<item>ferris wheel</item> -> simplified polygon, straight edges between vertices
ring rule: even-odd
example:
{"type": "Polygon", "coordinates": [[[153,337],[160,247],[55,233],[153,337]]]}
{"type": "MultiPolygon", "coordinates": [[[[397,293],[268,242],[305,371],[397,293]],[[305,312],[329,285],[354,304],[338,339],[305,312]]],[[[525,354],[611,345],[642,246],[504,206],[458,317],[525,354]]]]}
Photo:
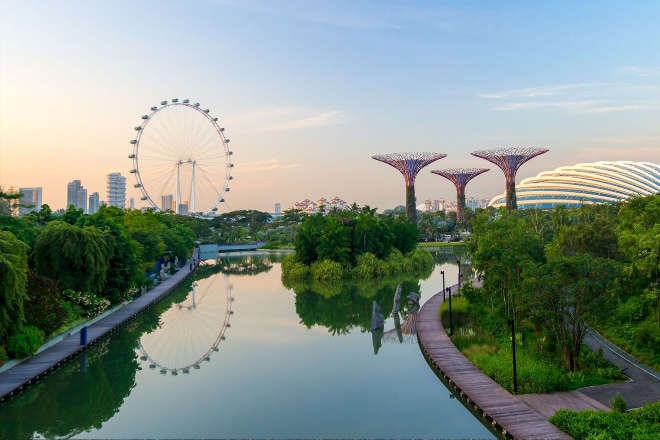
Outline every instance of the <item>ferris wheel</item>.
{"type": "Polygon", "coordinates": [[[201,107],[199,103],[191,103],[189,99],[180,100],[175,98],[170,101],[161,101],[160,105],[152,106],[149,113],[142,116],[140,125],[134,127],[137,136],[129,142],[133,147],[133,152],[129,156],[133,164],[130,173],[134,174],[137,182],[133,186],[141,191],[141,199],[149,207],[164,211],[171,210],[179,214],[214,213],[225,200],[225,195],[230,189],[229,184],[232,179],[231,170],[234,166],[231,159],[233,153],[229,146],[230,139],[226,137],[217,117],[212,116],[209,109],[201,107]]]}
{"type": "Polygon", "coordinates": [[[151,333],[142,335],[137,345],[140,360],[148,365],[149,369],[176,376],[180,373],[188,374],[192,370],[200,369],[205,363],[210,361],[213,353],[221,351],[219,347],[226,338],[226,330],[231,327],[230,319],[234,312],[232,308],[233,299],[232,292],[233,287],[227,275],[223,277],[213,277],[194,282],[191,290],[184,301],[173,305],[161,316],[158,328],[151,333]],[[219,295],[220,288],[216,283],[223,278],[225,282],[225,295],[219,295]]]}

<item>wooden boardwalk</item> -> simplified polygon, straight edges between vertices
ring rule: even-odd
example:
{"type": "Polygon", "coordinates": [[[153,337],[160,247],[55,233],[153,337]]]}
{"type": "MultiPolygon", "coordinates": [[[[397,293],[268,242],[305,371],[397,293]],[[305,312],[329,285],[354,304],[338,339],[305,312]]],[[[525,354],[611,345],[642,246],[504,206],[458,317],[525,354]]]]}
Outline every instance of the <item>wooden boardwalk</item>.
{"type": "MultiPolygon", "coordinates": [[[[0,373],[0,401],[3,401],[22,389],[38,380],[42,376],[51,372],[68,360],[84,350],[126,322],[134,318],[143,310],[159,300],[171,291],[192,272],[188,264],[168,278],[143,295],[88,327],[87,334],[87,346],[80,345],[80,336],[78,332],[71,334],[58,343],[11,368],[0,373]]],[[[195,250],[194,257],[197,262],[197,250],[195,250]]]]}
{"type": "MultiPolygon", "coordinates": [[[[418,340],[423,354],[432,367],[450,387],[452,392],[466,402],[470,409],[492,426],[494,431],[508,438],[521,439],[571,439],[571,437],[549,422],[546,417],[503,388],[475,367],[453,344],[440,322],[438,311],[444,296],[439,292],[425,303],[418,314],[417,322],[418,340]]],[[[452,293],[456,287],[452,286],[452,293]]]]}

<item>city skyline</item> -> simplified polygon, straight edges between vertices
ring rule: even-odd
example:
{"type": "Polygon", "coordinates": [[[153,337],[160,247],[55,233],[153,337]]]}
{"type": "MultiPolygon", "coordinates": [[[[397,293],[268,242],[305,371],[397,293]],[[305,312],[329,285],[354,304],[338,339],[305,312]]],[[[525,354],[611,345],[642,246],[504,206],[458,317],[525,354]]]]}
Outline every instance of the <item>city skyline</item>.
{"type": "MultiPolygon", "coordinates": [[[[43,201],[54,209],[65,208],[67,182],[79,178],[92,193],[106,188],[106,175],[116,171],[127,177],[127,199],[134,198],[139,208],[140,197],[129,174],[132,131],[152,105],[174,98],[197,100],[221,120],[232,143],[234,170],[225,210],[253,208],[271,212],[275,200],[285,208],[311,194],[335,194],[345,200],[383,210],[406,203],[400,177],[370,159],[375,154],[409,151],[429,151],[448,155],[433,165],[439,168],[482,167],[487,163],[469,155],[471,151],[509,146],[548,148],[549,152],[522,167],[516,181],[565,165],[605,160],[658,161],[660,153],[660,39],[655,29],[660,6],[654,2],[581,4],[557,2],[551,4],[387,2],[234,2],[230,1],[148,2],[141,9],[128,2],[35,4],[1,0],[5,13],[0,19],[0,182],[3,187],[43,187],[43,201]]],[[[417,206],[427,199],[453,200],[455,188],[424,169],[416,180],[417,206]]],[[[470,182],[468,196],[488,199],[504,191],[504,175],[496,168],[470,182]]]]}

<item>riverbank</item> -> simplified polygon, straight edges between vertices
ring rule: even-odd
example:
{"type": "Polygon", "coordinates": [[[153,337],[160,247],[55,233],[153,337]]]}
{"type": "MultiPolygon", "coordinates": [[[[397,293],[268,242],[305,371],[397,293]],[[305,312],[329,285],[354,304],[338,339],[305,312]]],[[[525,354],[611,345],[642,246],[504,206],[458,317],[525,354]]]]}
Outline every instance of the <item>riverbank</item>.
{"type": "MultiPolygon", "coordinates": [[[[86,350],[90,346],[114,331],[118,327],[137,316],[142,311],[159,300],[170,292],[194,271],[195,267],[186,265],[146,293],[121,307],[115,308],[113,312],[105,315],[100,319],[96,318],[85,326],[79,326],[62,335],[62,339],[42,350],[33,356],[25,359],[0,373],[0,401],[7,399],[17,392],[35,382],[41,377],[53,371],[67,360],[86,350]],[[87,343],[82,346],[81,342],[81,331],[87,331],[87,343]]],[[[198,248],[193,251],[193,261],[199,261],[198,248]]]]}

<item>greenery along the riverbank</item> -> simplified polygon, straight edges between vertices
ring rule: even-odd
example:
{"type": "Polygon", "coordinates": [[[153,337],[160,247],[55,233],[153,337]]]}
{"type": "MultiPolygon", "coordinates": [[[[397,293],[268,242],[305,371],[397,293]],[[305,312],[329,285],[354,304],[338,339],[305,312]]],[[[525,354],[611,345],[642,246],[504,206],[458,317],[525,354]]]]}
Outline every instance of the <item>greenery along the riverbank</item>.
{"type": "Polygon", "coordinates": [[[198,233],[208,229],[203,220],[163,213],[103,207],[94,215],[85,215],[82,210],[70,209],[60,214],[53,214],[46,204],[39,211],[20,217],[0,214],[0,364],[9,356],[21,358],[33,353],[49,335],[99,314],[106,308],[129,298],[139,292],[140,287],[152,281],[146,272],[154,271],[157,262],[183,261],[188,258],[198,233]]]}
{"type": "Polygon", "coordinates": [[[551,422],[570,435],[576,440],[603,440],[616,439],[639,440],[654,440],[660,438],[660,402],[656,402],[628,412],[613,411],[613,412],[585,410],[579,412],[561,409],[550,418],[551,422]]]}
{"type": "Polygon", "coordinates": [[[346,278],[368,279],[403,273],[429,275],[434,263],[432,255],[425,250],[417,249],[418,233],[416,226],[403,218],[386,215],[377,216],[374,210],[367,207],[330,212],[326,215],[318,214],[304,218],[295,240],[295,254],[284,259],[282,266],[283,279],[300,280],[310,278],[320,281],[334,281],[346,278]]]}
{"type": "Polygon", "coordinates": [[[459,305],[457,319],[456,343],[472,359],[505,387],[512,387],[511,346],[511,323],[515,323],[518,358],[518,379],[522,391],[551,391],[571,388],[617,377],[611,369],[605,368],[581,345],[589,324],[607,335],[615,334],[635,356],[657,368],[660,349],[660,316],[657,263],[660,252],[660,195],[631,199],[626,204],[587,206],[573,210],[559,208],[552,212],[531,210],[495,215],[484,213],[476,218],[468,246],[473,265],[484,282],[481,289],[466,287],[461,291],[468,303],[459,305]]]}

